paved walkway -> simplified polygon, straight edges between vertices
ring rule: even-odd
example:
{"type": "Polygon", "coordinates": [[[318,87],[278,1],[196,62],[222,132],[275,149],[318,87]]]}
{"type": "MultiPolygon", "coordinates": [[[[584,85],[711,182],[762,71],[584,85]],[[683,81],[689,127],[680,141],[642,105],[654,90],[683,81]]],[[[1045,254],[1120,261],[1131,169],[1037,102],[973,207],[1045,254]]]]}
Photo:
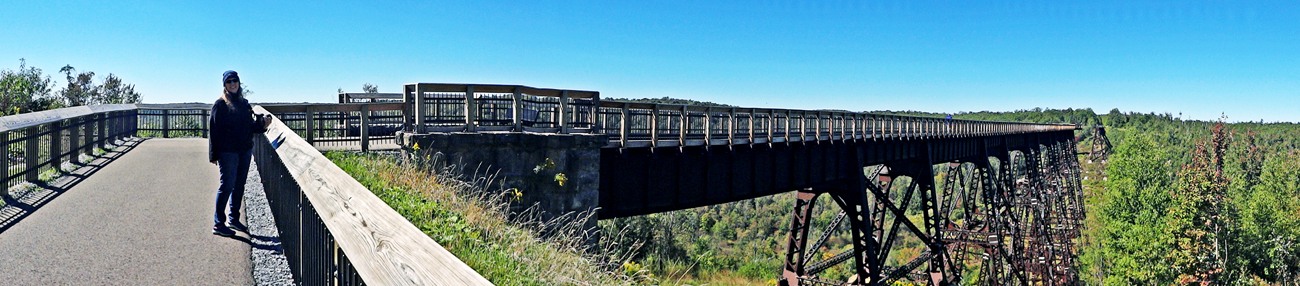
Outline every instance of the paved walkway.
{"type": "Polygon", "coordinates": [[[0,235],[0,285],[252,285],[249,238],[241,232],[237,238],[226,238],[210,234],[218,174],[217,167],[206,161],[207,139],[199,138],[146,140],[73,186],[27,211],[20,221],[7,226],[0,235]]]}

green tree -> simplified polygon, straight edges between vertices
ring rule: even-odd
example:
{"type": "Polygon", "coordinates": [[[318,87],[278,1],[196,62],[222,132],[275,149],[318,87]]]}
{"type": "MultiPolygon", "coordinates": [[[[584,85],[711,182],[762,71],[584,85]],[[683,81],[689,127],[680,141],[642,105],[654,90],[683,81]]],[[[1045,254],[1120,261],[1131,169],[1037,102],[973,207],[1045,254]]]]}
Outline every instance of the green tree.
{"type": "Polygon", "coordinates": [[[75,68],[69,65],[66,65],[60,69],[60,72],[65,74],[67,81],[67,86],[58,92],[68,106],[80,106],[90,104],[94,98],[98,97],[99,89],[94,85],[93,80],[95,73],[90,71],[79,73],[74,76],[75,68]]]}
{"type": "Polygon", "coordinates": [[[1240,266],[1247,274],[1262,278],[1267,281],[1281,282],[1285,285],[1296,285],[1300,280],[1300,151],[1293,150],[1268,158],[1263,164],[1260,183],[1254,186],[1249,194],[1242,198],[1240,216],[1241,249],[1240,266]]]}
{"type": "Polygon", "coordinates": [[[20,59],[20,67],[17,71],[5,70],[0,70],[0,115],[5,115],[44,110],[59,107],[58,100],[51,95],[53,84],[49,76],[43,75],[42,70],[35,67],[29,67],[25,65],[25,59],[20,59]]]}
{"type": "Polygon", "coordinates": [[[1166,211],[1171,201],[1171,192],[1173,160],[1169,149],[1157,140],[1162,134],[1143,133],[1116,145],[1115,151],[1105,169],[1108,177],[1096,214],[1105,228],[1098,231],[1100,250],[1086,260],[1090,267],[1104,275],[1104,285],[1149,285],[1164,281],[1172,281],[1175,275],[1170,271],[1168,252],[1174,245],[1174,237],[1163,228],[1166,211]]]}
{"type": "Polygon", "coordinates": [[[365,83],[362,87],[362,91],[366,93],[378,93],[378,87],[369,83],[365,83]]]}
{"type": "Polygon", "coordinates": [[[1213,127],[1210,138],[1197,144],[1192,153],[1192,160],[1179,173],[1181,191],[1174,192],[1173,202],[1168,209],[1167,226],[1174,235],[1177,243],[1171,255],[1172,269],[1178,273],[1176,282],[1180,284],[1203,283],[1221,284],[1233,275],[1224,275],[1227,268],[1226,258],[1230,235],[1231,201],[1228,196],[1229,179],[1224,172],[1225,157],[1229,143],[1229,137],[1222,122],[1213,127]]]}
{"type": "Polygon", "coordinates": [[[95,94],[96,97],[90,101],[94,104],[114,104],[137,103],[141,102],[141,95],[134,90],[134,85],[123,83],[121,79],[110,73],[104,80],[103,84],[99,85],[95,94]]]}

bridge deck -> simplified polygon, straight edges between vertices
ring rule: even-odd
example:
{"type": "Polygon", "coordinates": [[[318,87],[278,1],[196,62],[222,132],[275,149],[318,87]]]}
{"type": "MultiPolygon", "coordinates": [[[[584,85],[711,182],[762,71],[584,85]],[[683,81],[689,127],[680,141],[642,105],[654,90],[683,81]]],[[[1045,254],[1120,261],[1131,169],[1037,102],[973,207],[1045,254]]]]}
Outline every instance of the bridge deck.
{"type": "Polygon", "coordinates": [[[251,275],[250,248],[245,234],[239,233],[240,240],[211,235],[213,204],[218,178],[217,168],[206,161],[207,140],[200,138],[181,139],[149,139],[65,191],[55,191],[57,197],[39,205],[17,223],[10,222],[0,234],[0,257],[4,257],[0,279],[5,285],[249,285],[253,283],[251,275]]]}

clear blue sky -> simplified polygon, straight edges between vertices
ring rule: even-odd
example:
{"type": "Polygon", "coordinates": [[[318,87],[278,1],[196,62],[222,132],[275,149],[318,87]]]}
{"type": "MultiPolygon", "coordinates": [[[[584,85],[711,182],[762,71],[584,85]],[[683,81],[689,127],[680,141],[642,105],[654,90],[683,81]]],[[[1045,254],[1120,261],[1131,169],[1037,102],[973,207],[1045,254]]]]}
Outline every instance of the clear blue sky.
{"type": "Polygon", "coordinates": [[[0,5],[0,68],[17,69],[19,57],[65,83],[58,69],[66,64],[103,75],[112,72],[142,91],[146,102],[210,102],[218,96],[222,71],[238,70],[258,101],[295,102],[335,102],[337,88],[357,93],[363,83],[377,84],[382,92],[400,92],[402,84],[416,82],[494,83],[600,91],[604,97],[676,97],[756,107],[865,110],[914,110],[944,112],[1068,107],[1179,114],[1191,119],[1212,120],[1225,113],[1231,121],[1300,121],[1300,2],[1206,1],[933,1],[873,0],[869,1],[668,1],[559,2],[541,1],[462,3],[365,1],[284,3],[279,1],[102,1],[6,1],[0,5]]]}

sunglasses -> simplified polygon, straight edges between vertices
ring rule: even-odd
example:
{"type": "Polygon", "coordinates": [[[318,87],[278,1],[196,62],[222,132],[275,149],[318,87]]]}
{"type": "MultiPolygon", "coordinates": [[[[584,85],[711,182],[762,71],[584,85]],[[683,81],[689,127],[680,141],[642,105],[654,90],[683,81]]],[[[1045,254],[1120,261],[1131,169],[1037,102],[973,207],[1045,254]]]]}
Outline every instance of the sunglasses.
{"type": "Polygon", "coordinates": [[[227,83],[225,84],[233,83],[237,83],[240,81],[237,79],[230,79],[232,80],[228,80],[223,83],[227,83]]]}

